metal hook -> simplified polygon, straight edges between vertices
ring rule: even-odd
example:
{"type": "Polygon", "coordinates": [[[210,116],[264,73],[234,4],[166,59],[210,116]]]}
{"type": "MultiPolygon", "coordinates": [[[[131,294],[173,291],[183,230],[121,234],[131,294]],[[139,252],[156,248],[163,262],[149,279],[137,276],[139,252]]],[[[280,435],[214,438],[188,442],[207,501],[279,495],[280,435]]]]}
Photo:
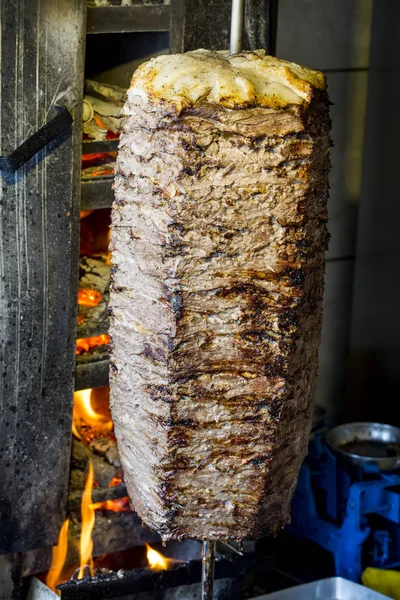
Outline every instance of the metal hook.
{"type": "Polygon", "coordinates": [[[230,54],[236,54],[242,52],[242,45],[244,22],[244,16],[245,0],[232,0],[231,18],[230,41],[230,54]]]}

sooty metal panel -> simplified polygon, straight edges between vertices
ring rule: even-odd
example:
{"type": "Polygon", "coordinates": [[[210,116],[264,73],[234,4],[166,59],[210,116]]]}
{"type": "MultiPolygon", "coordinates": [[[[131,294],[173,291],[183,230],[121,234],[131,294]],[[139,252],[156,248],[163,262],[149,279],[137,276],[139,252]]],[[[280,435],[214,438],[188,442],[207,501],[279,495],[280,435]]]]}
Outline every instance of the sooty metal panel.
{"type": "Polygon", "coordinates": [[[153,31],[166,31],[169,29],[170,17],[170,5],[134,5],[130,6],[109,6],[89,7],[87,18],[87,34],[110,33],[136,32],[153,31]]]}
{"type": "Polygon", "coordinates": [[[79,102],[73,110],[73,125],[15,173],[1,172],[0,204],[0,422],[0,553],[24,551],[56,543],[60,527],[65,516],[69,470],[75,357],[76,307],[78,263],[80,189],[81,103],[83,92],[84,41],[86,2],[82,0],[0,0],[1,77],[0,94],[0,155],[7,155],[49,120],[54,112],[57,99],[73,86],[79,102]]]}
{"type": "Polygon", "coordinates": [[[112,187],[114,179],[113,177],[106,177],[102,178],[98,177],[99,178],[86,179],[82,179],[81,188],[81,210],[88,210],[111,207],[114,197],[114,192],[112,187]]]}

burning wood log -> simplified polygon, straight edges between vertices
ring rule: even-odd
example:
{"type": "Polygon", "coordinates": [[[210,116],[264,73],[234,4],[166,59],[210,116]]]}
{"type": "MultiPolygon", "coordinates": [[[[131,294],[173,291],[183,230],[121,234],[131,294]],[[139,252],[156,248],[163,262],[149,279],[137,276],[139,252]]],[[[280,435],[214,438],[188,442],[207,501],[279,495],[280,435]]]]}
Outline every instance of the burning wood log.
{"type": "Polygon", "coordinates": [[[126,91],[115,86],[110,86],[96,82],[91,82],[87,81],[85,87],[88,93],[84,96],[83,111],[83,133],[91,139],[98,141],[107,139],[109,132],[113,132],[114,136],[118,136],[121,129],[122,123],[119,115],[122,107],[126,91]]]}
{"type": "Polygon", "coordinates": [[[70,494],[77,495],[81,494],[83,489],[83,474],[87,469],[89,462],[94,468],[94,478],[98,485],[105,488],[112,484],[115,478],[122,475],[121,466],[112,429],[113,425],[109,411],[109,389],[105,387],[78,391],[74,393],[73,427],[72,431],[74,438],[72,448],[70,494]]]}
{"type": "Polygon", "coordinates": [[[82,496],[84,476],[85,471],[89,462],[92,462],[94,469],[94,476],[97,483],[101,488],[107,488],[120,469],[111,464],[103,457],[94,454],[91,448],[80,441],[74,439],[72,447],[70,486],[70,497],[71,503],[82,496]]]}
{"type": "MultiPolygon", "coordinates": [[[[104,101],[94,97],[86,95],[84,98],[84,110],[83,117],[85,120],[83,126],[84,133],[89,133],[84,127],[93,120],[100,128],[104,127],[106,133],[111,130],[114,134],[118,134],[121,128],[121,122],[119,115],[121,107],[109,101],[104,101]]],[[[103,138],[94,138],[97,139],[105,139],[103,138]]]]}
{"type": "Polygon", "coordinates": [[[113,176],[114,174],[116,152],[106,152],[100,153],[86,154],[82,156],[82,178],[86,179],[94,177],[100,177],[113,176]]]}
{"type": "MultiPolygon", "coordinates": [[[[107,353],[106,348],[110,340],[109,334],[103,334],[99,336],[95,336],[84,338],[78,338],[76,341],[76,353],[78,356],[84,353],[88,353],[94,349],[99,353],[103,359],[103,355],[107,353]]],[[[93,355],[89,359],[91,362],[93,359],[93,355]]]]}
{"type": "MultiPolygon", "coordinates": [[[[77,581],[70,580],[61,586],[63,600],[74,600],[78,597],[82,600],[91,600],[96,592],[96,598],[103,599],[132,596],[143,598],[149,597],[145,592],[154,594],[154,590],[167,590],[167,598],[186,598],[188,593],[198,598],[198,588],[188,587],[192,584],[199,583],[201,576],[201,560],[190,560],[189,562],[178,564],[168,570],[152,569],[134,569],[124,572],[99,574],[96,578],[77,581]],[[181,591],[181,595],[173,595],[170,588],[177,588],[177,594],[181,591]]],[[[249,572],[263,574],[273,566],[272,559],[261,554],[249,554],[244,556],[232,555],[221,557],[216,561],[215,580],[221,580],[221,585],[216,585],[216,598],[224,598],[237,599],[243,597],[243,583],[249,572]],[[229,590],[229,580],[232,580],[232,586],[229,590]]]]}
{"type": "Polygon", "coordinates": [[[122,106],[125,100],[126,93],[126,89],[119,86],[108,84],[102,83],[97,81],[86,79],[85,82],[85,93],[94,96],[100,96],[103,100],[112,102],[115,104],[122,106]]]}
{"type": "Polygon", "coordinates": [[[109,323],[109,318],[107,310],[109,297],[110,264],[108,264],[108,256],[100,254],[98,255],[81,257],[80,262],[80,273],[78,303],[78,329],[77,334],[78,338],[86,338],[105,333],[108,329],[109,323]]]}

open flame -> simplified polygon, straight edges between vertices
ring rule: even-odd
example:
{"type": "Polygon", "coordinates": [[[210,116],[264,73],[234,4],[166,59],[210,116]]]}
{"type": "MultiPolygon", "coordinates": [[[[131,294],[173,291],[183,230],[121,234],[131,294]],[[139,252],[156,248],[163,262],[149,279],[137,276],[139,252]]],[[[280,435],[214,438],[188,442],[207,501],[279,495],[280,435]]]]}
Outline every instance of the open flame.
{"type": "Polygon", "coordinates": [[[107,419],[104,415],[96,412],[92,407],[91,400],[92,389],[84,389],[86,390],[75,391],[74,396],[73,423],[72,432],[79,440],[81,437],[77,429],[77,424],[82,420],[91,427],[104,432],[111,431],[113,427],[112,420],[107,419]]]}
{"type": "Polygon", "coordinates": [[[75,421],[73,419],[72,424],[72,433],[75,438],[79,440],[83,439],[81,437],[81,436],[78,431],[76,425],[75,421]]]}
{"type": "Polygon", "coordinates": [[[102,298],[102,294],[98,291],[94,289],[79,288],[78,293],[78,305],[90,307],[95,307],[101,302],[102,298]]]}
{"type": "MultiPolygon", "coordinates": [[[[95,514],[94,505],[92,502],[92,492],[94,480],[93,464],[89,460],[89,469],[82,498],[81,507],[81,512],[82,520],[80,542],[80,566],[77,578],[82,579],[85,574],[85,570],[89,568],[90,575],[94,575],[93,560],[92,556],[93,546],[92,533],[95,521],[95,514]]],[[[61,581],[61,576],[66,558],[68,547],[68,532],[69,520],[67,519],[61,528],[57,546],[53,547],[52,558],[52,562],[46,577],[46,585],[55,592],[60,595],[56,587],[61,581]]]]}
{"type": "Polygon", "coordinates": [[[61,595],[59,591],[56,588],[59,582],[64,563],[66,558],[68,546],[68,534],[69,518],[64,523],[60,531],[57,545],[53,547],[52,554],[52,561],[46,579],[46,584],[50,589],[54,591],[59,595],[61,595]]]}
{"type": "Polygon", "coordinates": [[[154,549],[146,543],[147,553],[147,559],[149,563],[150,568],[153,569],[164,570],[168,569],[168,559],[166,558],[160,553],[154,549]]]}
{"type": "Polygon", "coordinates": [[[92,532],[95,520],[95,513],[92,501],[93,475],[93,466],[91,460],[89,463],[89,470],[82,499],[81,509],[82,523],[80,542],[80,567],[78,575],[78,579],[83,579],[85,572],[85,568],[89,565],[90,575],[94,574],[92,553],[93,547],[92,532]]]}
{"type": "Polygon", "coordinates": [[[87,352],[93,348],[97,346],[106,345],[110,342],[110,337],[107,333],[99,336],[94,336],[86,338],[80,338],[76,340],[76,354],[78,355],[83,352],[87,352]]]}
{"type": "Polygon", "coordinates": [[[126,512],[130,511],[129,499],[127,496],[122,498],[115,499],[113,500],[109,500],[92,504],[93,510],[105,510],[113,512],[126,512]]]}
{"type": "Polygon", "coordinates": [[[179,563],[184,562],[180,560],[167,558],[150,546],[149,544],[145,543],[147,551],[147,558],[150,568],[156,570],[166,570],[179,563]]]}

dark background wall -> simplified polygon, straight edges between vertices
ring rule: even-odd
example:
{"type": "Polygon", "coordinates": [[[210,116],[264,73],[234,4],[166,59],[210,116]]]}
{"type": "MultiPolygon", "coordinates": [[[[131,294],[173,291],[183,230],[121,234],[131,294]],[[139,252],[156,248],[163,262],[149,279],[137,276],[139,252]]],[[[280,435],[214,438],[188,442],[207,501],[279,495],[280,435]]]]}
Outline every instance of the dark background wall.
{"type": "Polygon", "coordinates": [[[399,188],[398,141],[400,137],[400,123],[395,111],[400,71],[400,40],[398,32],[398,24],[400,20],[400,3],[395,0],[375,0],[372,33],[362,181],[362,201],[359,206],[349,357],[349,417],[380,421],[400,425],[400,416],[396,408],[400,385],[400,198],[399,188]]]}
{"type": "Polygon", "coordinates": [[[347,370],[352,299],[352,290],[356,248],[357,221],[360,208],[368,199],[362,184],[364,145],[366,138],[366,120],[367,96],[370,74],[370,52],[375,12],[386,0],[369,0],[280,0],[278,13],[277,56],[324,71],[327,75],[329,95],[333,104],[331,111],[333,125],[332,136],[334,144],[331,155],[332,169],[330,180],[329,222],[328,226],[331,238],[327,259],[324,304],[324,317],[317,391],[317,402],[325,408],[333,421],[341,420],[346,417],[347,407],[346,393],[348,374],[347,370]]]}

